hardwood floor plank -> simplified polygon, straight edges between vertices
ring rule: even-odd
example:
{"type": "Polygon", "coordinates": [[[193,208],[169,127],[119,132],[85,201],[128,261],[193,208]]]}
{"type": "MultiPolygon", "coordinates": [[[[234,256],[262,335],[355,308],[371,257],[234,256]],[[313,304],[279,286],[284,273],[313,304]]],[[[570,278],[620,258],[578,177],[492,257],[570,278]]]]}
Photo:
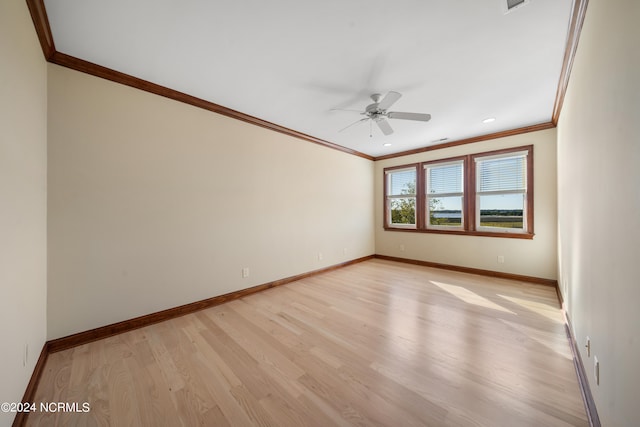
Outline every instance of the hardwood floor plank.
{"type": "Polygon", "coordinates": [[[269,414],[255,397],[247,390],[245,386],[241,384],[232,388],[230,391],[238,404],[247,415],[253,425],[264,427],[275,427],[279,425],[277,421],[269,414]]]}
{"type": "Polygon", "coordinates": [[[328,376],[322,376],[318,377],[313,375],[306,374],[298,380],[316,397],[316,401],[322,402],[318,407],[328,406],[333,408],[332,413],[336,411],[340,414],[340,417],[350,425],[359,426],[381,425],[373,419],[368,417],[366,412],[363,413],[354,407],[351,401],[351,396],[345,399],[342,393],[343,388],[339,383],[337,388],[334,391],[332,379],[328,382],[321,382],[321,378],[327,380],[328,376]]]}
{"type": "Polygon", "coordinates": [[[145,387],[147,391],[144,395],[137,395],[137,399],[151,399],[153,408],[153,425],[174,426],[186,425],[181,415],[177,410],[174,404],[168,384],[165,382],[164,377],[160,371],[160,364],[153,363],[145,367],[146,372],[144,376],[145,380],[145,387]]]}
{"type": "Polygon", "coordinates": [[[109,385],[109,412],[111,420],[117,420],[118,424],[127,425],[142,425],[141,422],[139,410],[141,406],[137,404],[133,379],[126,367],[124,360],[120,359],[113,362],[110,367],[106,381],[109,385]]]}
{"type": "Polygon", "coordinates": [[[243,297],[225,304],[49,355],[36,394],[36,402],[90,402],[90,413],[58,412],[29,414],[27,425],[38,426],[96,425],[187,426],[197,425],[242,426],[584,426],[588,425],[554,288],[546,286],[374,259],[243,297]]]}
{"type": "MultiPolygon", "coordinates": [[[[141,425],[152,425],[155,420],[161,418],[161,404],[158,398],[158,394],[155,388],[154,380],[151,376],[143,363],[137,357],[130,357],[125,359],[125,363],[132,376],[133,385],[135,390],[135,396],[148,396],[144,399],[137,399],[137,409],[140,419],[141,425]]],[[[137,343],[138,346],[143,343],[137,343]]]]}
{"type": "MultiPolygon", "coordinates": [[[[203,377],[207,379],[204,384],[216,403],[220,410],[219,413],[223,418],[223,422],[232,425],[248,425],[246,426],[257,425],[251,420],[252,408],[248,411],[243,410],[242,405],[231,392],[229,385],[217,369],[212,369],[211,363],[200,353],[195,356],[193,366],[195,371],[203,377]]],[[[236,388],[241,386],[240,383],[236,388]]]]}

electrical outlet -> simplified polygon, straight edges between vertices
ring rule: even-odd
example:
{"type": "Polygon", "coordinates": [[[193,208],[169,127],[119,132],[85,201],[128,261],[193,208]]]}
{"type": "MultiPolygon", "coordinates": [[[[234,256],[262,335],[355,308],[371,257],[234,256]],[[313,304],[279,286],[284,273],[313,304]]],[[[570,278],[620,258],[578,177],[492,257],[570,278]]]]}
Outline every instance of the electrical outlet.
{"type": "Polygon", "coordinates": [[[320,251],[318,254],[318,259],[319,261],[323,260],[323,255],[320,251]]]}
{"type": "Polygon", "coordinates": [[[346,255],[347,255],[347,248],[345,248],[347,247],[343,248],[343,254],[346,255]]]}
{"type": "Polygon", "coordinates": [[[245,278],[249,277],[250,271],[248,267],[244,267],[246,268],[242,268],[242,277],[245,278]]]}
{"type": "Polygon", "coordinates": [[[404,244],[400,244],[399,247],[400,251],[403,252],[405,251],[405,246],[404,244]]]}
{"type": "Polygon", "coordinates": [[[599,362],[597,356],[594,356],[594,376],[596,384],[597,385],[599,385],[599,379],[600,381],[599,375],[600,371],[599,362]]]}
{"type": "Polygon", "coordinates": [[[590,357],[591,355],[591,347],[590,338],[588,335],[586,338],[585,348],[586,348],[587,357],[590,357]]]}
{"type": "Polygon", "coordinates": [[[28,343],[25,343],[24,345],[23,358],[23,366],[25,366],[26,367],[28,363],[28,343]]]}
{"type": "Polygon", "coordinates": [[[505,261],[505,257],[503,255],[499,255],[498,257],[497,255],[497,262],[501,264],[503,264],[505,261]]]}

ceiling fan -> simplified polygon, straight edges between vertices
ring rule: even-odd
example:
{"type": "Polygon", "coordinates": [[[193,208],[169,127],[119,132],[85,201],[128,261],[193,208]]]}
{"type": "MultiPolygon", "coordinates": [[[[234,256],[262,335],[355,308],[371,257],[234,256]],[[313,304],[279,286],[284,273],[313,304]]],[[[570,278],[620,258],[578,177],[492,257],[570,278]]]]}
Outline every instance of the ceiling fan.
{"type": "Polygon", "coordinates": [[[339,131],[339,133],[357,124],[368,121],[375,122],[384,135],[389,135],[394,132],[387,119],[395,119],[419,121],[428,122],[431,118],[430,114],[404,112],[400,112],[386,111],[402,96],[399,92],[389,91],[383,99],[382,94],[375,93],[370,96],[374,103],[367,106],[364,112],[357,110],[353,110],[331,109],[334,111],[356,111],[365,117],[347,126],[339,131]]]}

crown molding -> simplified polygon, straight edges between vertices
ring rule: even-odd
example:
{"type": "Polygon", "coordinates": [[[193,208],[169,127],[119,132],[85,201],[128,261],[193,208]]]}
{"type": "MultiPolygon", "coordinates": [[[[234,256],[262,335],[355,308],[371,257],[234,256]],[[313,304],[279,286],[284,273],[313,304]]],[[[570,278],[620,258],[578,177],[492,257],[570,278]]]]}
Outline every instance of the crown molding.
{"type": "Polygon", "coordinates": [[[567,38],[567,43],[559,81],[556,94],[552,116],[552,124],[557,125],[560,115],[569,81],[570,75],[578,44],[587,9],[588,0],[574,0],[567,38]]]}
{"type": "Polygon", "coordinates": [[[44,0],[26,0],[38,38],[46,60],[49,61],[55,50],[55,46],[44,3],[44,0]]]}
{"type": "Polygon", "coordinates": [[[469,144],[484,141],[533,132],[554,128],[556,127],[553,123],[549,122],[539,124],[488,134],[440,144],[423,147],[405,151],[377,157],[374,158],[375,161],[383,160],[431,151],[443,149],[461,145],[469,144]]]}

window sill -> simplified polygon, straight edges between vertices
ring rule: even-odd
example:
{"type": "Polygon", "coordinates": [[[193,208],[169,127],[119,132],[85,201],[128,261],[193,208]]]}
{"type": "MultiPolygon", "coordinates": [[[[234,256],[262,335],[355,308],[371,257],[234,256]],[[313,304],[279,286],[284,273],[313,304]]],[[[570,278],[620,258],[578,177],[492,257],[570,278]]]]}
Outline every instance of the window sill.
{"type": "Polygon", "coordinates": [[[478,231],[450,230],[420,229],[411,228],[391,227],[385,226],[384,231],[390,231],[413,232],[420,233],[443,234],[467,236],[480,236],[487,237],[510,238],[530,240],[534,238],[534,233],[520,233],[506,232],[502,233],[498,232],[478,231]]]}

